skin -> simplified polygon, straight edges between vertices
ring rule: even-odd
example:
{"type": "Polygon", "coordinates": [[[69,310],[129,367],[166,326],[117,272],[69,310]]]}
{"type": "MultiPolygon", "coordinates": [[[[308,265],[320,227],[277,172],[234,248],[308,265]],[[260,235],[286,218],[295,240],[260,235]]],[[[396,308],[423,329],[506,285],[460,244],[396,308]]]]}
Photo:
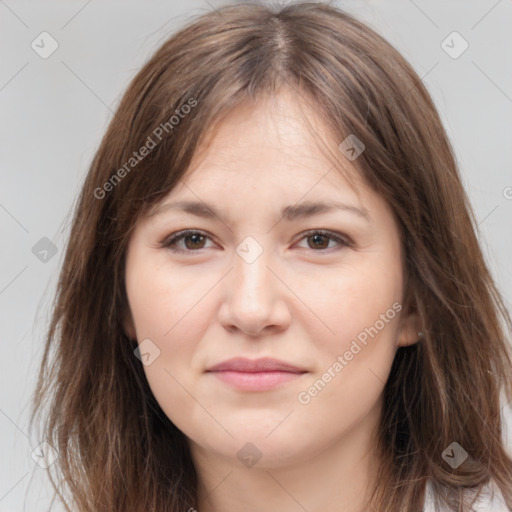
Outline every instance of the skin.
{"type": "Polygon", "coordinates": [[[418,341],[418,317],[400,310],[363,347],[306,405],[297,397],[319,379],[348,350],[357,336],[405,297],[399,230],[389,205],[363,182],[354,164],[339,153],[339,163],[356,185],[352,188],[317,146],[319,139],[337,149],[338,142],[332,141],[313,110],[284,88],[274,98],[237,108],[217,127],[208,145],[200,146],[183,180],[157,206],[176,200],[199,200],[216,206],[226,218],[205,219],[170,208],[140,220],[132,233],[126,256],[126,288],[130,310],[125,323],[126,333],[140,341],[148,338],[161,352],[144,370],[150,386],[163,411],[187,437],[200,482],[199,512],[234,510],[298,512],[335,511],[362,512],[368,486],[373,485],[378,464],[375,437],[382,404],[382,393],[397,348],[418,341]],[[272,357],[299,366],[305,373],[269,391],[240,391],[205,371],[213,365],[236,356],[251,358],[272,357]],[[281,208],[303,202],[333,200],[365,210],[370,219],[346,210],[338,210],[288,221],[280,218],[281,208]],[[175,245],[188,253],[176,254],[159,242],[184,229],[199,230],[206,238],[182,239],[175,245]],[[235,251],[248,235],[264,250],[251,264],[235,251]],[[349,246],[327,237],[316,238],[304,231],[326,229],[347,239],[349,246]],[[236,455],[249,442],[242,453],[261,457],[251,468],[236,455]],[[304,121],[304,112],[313,127],[313,134],[304,121]]]}

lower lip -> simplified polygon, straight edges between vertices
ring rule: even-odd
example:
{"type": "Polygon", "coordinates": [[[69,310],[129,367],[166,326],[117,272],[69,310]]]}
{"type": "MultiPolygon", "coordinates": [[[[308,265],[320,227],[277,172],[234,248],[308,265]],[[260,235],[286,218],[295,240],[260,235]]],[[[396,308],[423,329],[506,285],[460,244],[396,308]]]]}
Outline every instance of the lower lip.
{"type": "Polygon", "coordinates": [[[224,371],[209,372],[222,381],[235,387],[241,390],[250,391],[262,391],[269,390],[296,379],[300,377],[304,373],[297,373],[282,371],[252,372],[224,371]]]}

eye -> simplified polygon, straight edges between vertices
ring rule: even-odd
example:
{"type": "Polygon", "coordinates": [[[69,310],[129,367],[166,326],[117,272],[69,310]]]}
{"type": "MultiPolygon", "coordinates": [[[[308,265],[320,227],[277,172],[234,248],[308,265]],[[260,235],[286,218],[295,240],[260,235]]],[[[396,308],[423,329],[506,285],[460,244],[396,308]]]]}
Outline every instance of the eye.
{"type": "Polygon", "coordinates": [[[313,248],[317,252],[323,252],[327,249],[331,249],[338,250],[343,247],[351,246],[351,242],[347,238],[330,231],[320,230],[313,230],[303,234],[303,237],[308,243],[309,248],[313,248]],[[329,242],[335,242],[338,247],[329,247],[329,242]]]}
{"type": "Polygon", "coordinates": [[[195,252],[200,249],[204,249],[204,243],[206,239],[210,239],[211,238],[202,232],[191,230],[187,230],[185,231],[179,232],[172,235],[163,242],[160,246],[168,248],[175,253],[184,253],[195,252]],[[183,241],[185,244],[185,249],[178,247],[178,243],[183,241]]]}
{"type": "MultiPolygon", "coordinates": [[[[212,238],[202,231],[192,230],[186,230],[175,233],[160,243],[160,246],[167,248],[175,253],[193,253],[205,248],[206,241],[212,238]]],[[[331,249],[338,250],[344,247],[349,247],[353,244],[347,237],[330,231],[322,230],[312,230],[302,234],[301,240],[306,240],[309,248],[313,249],[316,252],[331,252],[331,249]],[[329,247],[331,241],[338,245],[334,247],[329,247]]]]}

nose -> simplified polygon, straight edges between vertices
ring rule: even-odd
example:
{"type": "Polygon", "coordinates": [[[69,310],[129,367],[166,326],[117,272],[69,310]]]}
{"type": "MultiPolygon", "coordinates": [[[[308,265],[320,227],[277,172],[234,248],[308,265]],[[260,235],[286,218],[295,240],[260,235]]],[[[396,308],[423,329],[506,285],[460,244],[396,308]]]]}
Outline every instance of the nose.
{"type": "Polygon", "coordinates": [[[220,323],[231,332],[240,331],[251,336],[261,336],[279,332],[285,330],[290,324],[291,319],[289,298],[291,293],[281,276],[272,267],[272,262],[265,251],[254,261],[248,262],[237,254],[234,255],[234,268],[223,281],[223,303],[219,312],[220,323]]]}

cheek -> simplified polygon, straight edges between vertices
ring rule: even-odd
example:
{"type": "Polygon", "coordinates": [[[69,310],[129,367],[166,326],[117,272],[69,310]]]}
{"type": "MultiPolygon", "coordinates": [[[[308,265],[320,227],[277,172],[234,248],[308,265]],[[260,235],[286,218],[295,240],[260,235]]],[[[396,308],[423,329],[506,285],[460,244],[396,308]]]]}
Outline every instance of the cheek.
{"type": "Polygon", "coordinates": [[[135,257],[129,263],[126,280],[126,284],[129,303],[138,339],[148,338],[158,340],[165,345],[172,343],[174,347],[190,346],[190,339],[194,339],[190,329],[196,330],[200,328],[202,324],[201,319],[206,318],[203,308],[206,301],[201,301],[219,278],[211,273],[202,277],[198,272],[185,268],[177,270],[171,268],[164,258],[153,258],[149,255],[145,257],[135,257]]]}
{"type": "Polygon", "coordinates": [[[338,424],[348,428],[353,421],[359,421],[377,405],[394,359],[399,328],[402,294],[402,271],[400,260],[390,246],[385,250],[357,257],[353,264],[334,274],[315,303],[318,313],[336,334],[317,338],[318,361],[317,372],[302,390],[300,404],[309,403],[304,408],[306,414],[321,415],[327,409],[338,424]]]}
{"type": "Polygon", "coordinates": [[[348,350],[353,340],[359,338],[364,341],[365,335],[370,339],[395,340],[398,331],[399,307],[402,297],[402,279],[401,266],[391,257],[386,258],[383,250],[380,254],[373,254],[368,257],[356,255],[357,261],[335,272],[330,272],[328,276],[319,274],[315,276],[309,275],[300,282],[303,295],[307,293],[307,304],[329,329],[332,335],[323,336],[319,337],[319,349],[327,351],[330,355],[348,350]],[[368,334],[369,329],[374,336],[370,338],[368,334]],[[376,336],[375,327],[379,332],[376,336]]]}
{"type": "Polygon", "coordinates": [[[375,263],[348,269],[346,273],[339,273],[337,278],[329,281],[324,294],[315,303],[319,315],[336,334],[332,336],[318,336],[316,346],[318,358],[317,372],[301,389],[301,394],[297,396],[304,419],[324,416],[327,410],[334,426],[323,427],[325,435],[347,430],[371,413],[375,413],[395,355],[401,308],[402,278],[401,267],[390,259],[387,266],[383,258],[376,258],[375,263]]]}
{"type": "Polygon", "coordinates": [[[165,262],[154,262],[148,265],[149,257],[133,255],[132,259],[127,261],[126,288],[138,342],[148,339],[157,347],[157,355],[151,363],[143,366],[148,383],[155,398],[167,416],[180,429],[187,427],[191,421],[199,420],[197,408],[187,391],[193,389],[196,372],[194,356],[205,331],[210,323],[209,314],[206,310],[208,303],[206,295],[219,279],[211,274],[201,277],[191,270],[171,271],[165,262]]]}

